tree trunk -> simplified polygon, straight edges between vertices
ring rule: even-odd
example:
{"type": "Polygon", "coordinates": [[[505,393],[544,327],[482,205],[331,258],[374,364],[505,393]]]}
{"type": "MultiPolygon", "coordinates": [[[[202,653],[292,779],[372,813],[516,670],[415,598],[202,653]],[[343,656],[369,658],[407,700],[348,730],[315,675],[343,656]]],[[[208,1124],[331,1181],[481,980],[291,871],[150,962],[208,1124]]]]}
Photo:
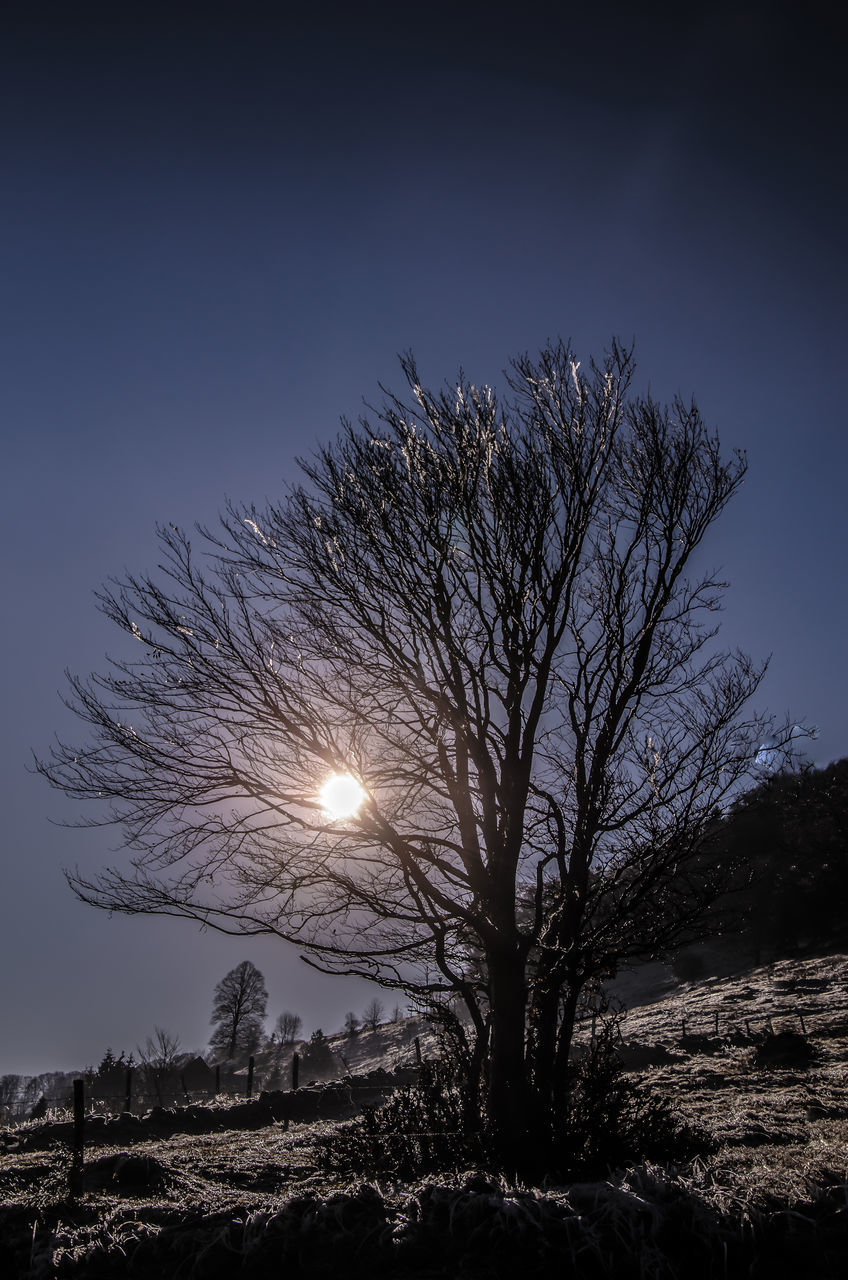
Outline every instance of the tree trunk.
{"type": "Polygon", "coordinates": [[[554,1070],[557,1036],[557,1025],[559,1005],[559,985],[552,979],[540,978],[535,985],[530,1007],[528,1058],[529,1077],[536,1107],[541,1111],[549,1108],[553,1093],[554,1070]]]}
{"type": "Polygon", "coordinates": [[[488,1045],[488,1035],[486,1029],[476,1030],[473,1046],[469,1054],[467,1066],[468,1075],[465,1092],[463,1116],[464,1127],[467,1133],[479,1133],[481,1126],[481,1089],[483,1081],[483,1073],[488,1045]]]}
{"type": "Polygon", "coordinates": [[[516,1173],[526,1152],[527,1108],[528,1093],[525,1071],[524,1046],[526,998],[527,994],[523,962],[517,953],[489,957],[489,971],[491,1014],[491,1040],[488,1097],[488,1130],[494,1142],[497,1155],[507,1173],[516,1173]]]}
{"type": "Polygon", "coordinates": [[[575,975],[568,981],[561,1019],[557,1036],[557,1045],[554,1069],[552,1102],[555,1108],[563,1100],[567,1084],[569,1058],[575,1027],[576,1013],[581,987],[575,975]]]}

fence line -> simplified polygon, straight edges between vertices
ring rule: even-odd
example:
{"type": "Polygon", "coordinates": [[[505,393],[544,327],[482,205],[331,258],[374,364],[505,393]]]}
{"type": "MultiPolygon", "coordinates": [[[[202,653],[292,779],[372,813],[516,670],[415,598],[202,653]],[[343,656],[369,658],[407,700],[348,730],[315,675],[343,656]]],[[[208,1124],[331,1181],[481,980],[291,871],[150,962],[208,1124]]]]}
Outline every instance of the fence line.
{"type": "MultiPolygon", "coordinates": [[[[134,1089],[134,1075],[136,1071],[143,1072],[145,1068],[126,1067],[123,1087],[116,1092],[98,1088],[97,1077],[83,1078],[86,1114],[90,1116],[102,1112],[131,1112],[158,1106],[162,1107],[196,1105],[217,1098],[251,1100],[256,1092],[279,1079],[279,1072],[273,1071],[260,1078],[255,1069],[255,1059],[251,1055],[245,1071],[222,1073],[220,1064],[214,1068],[214,1082],[205,1087],[190,1088],[185,1085],[183,1076],[178,1071],[159,1083],[159,1089],[149,1086],[139,1090],[134,1089]],[[104,1104],[119,1102],[121,1107],[111,1108],[104,1104]]],[[[60,1093],[41,1093],[37,1102],[18,1103],[12,1118],[16,1121],[44,1118],[48,1110],[72,1111],[75,1104],[75,1081],[63,1087],[60,1093]]],[[[322,1087],[342,1086],[350,1093],[372,1094],[382,1086],[378,1082],[357,1084],[343,1076],[321,1081],[310,1082],[322,1087]]],[[[271,1092],[297,1092],[301,1086],[301,1055],[295,1052],[289,1065],[289,1084],[275,1083],[271,1092]]],[[[400,1070],[415,1070],[414,1063],[398,1064],[400,1070]]],[[[422,1062],[420,1045],[416,1042],[416,1056],[418,1067],[422,1062]]]]}
{"type": "MultiPolygon", "coordinates": [[[[100,1104],[120,1102],[122,1111],[132,1112],[134,1103],[144,1102],[150,1105],[173,1105],[179,1097],[187,1103],[221,1096],[237,1096],[237,1088],[244,1081],[244,1097],[252,1098],[255,1082],[255,1058],[250,1056],[246,1076],[238,1070],[225,1072],[223,1089],[221,1064],[209,1068],[209,1084],[192,1087],[185,1085],[186,1071],[151,1068],[143,1064],[111,1069],[111,1082],[104,1088],[98,1088],[98,1076],[82,1077],[85,1088],[87,1111],[92,1114],[100,1104]],[[114,1079],[123,1071],[123,1087],[114,1091],[114,1079]],[[142,1088],[138,1087],[138,1076],[142,1077],[142,1088]]],[[[31,1118],[40,1118],[51,1105],[65,1109],[75,1107],[76,1079],[72,1091],[66,1085],[60,1094],[41,1093],[36,1102],[9,1104],[9,1110],[17,1112],[17,1118],[28,1113],[31,1118]]],[[[295,1051],[291,1067],[291,1088],[298,1089],[299,1056],[295,1051]]]]}
{"type": "MultiPolygon", "coordinates": [[[[222,1072],[221,1064],[209,1068],[210,1073],[214,1071],[214,1085],[191,1087],[185,1085],[183,1073],[175,1072],[170,1079],[160,1081],[160,1087],[134,1089],[135,1073],[145,1071],[143,1066],[125,1068],[124,1088],[116,1092],[101,1092],[97,1087],[97,1078],[90,1079],[85,1090],[87,1113],[94,1114],[99,1104],[121,1102],[123,1111],[132,1112],[133,1106],[143,1102],[148,1106],[187,1105],[218,1097],[239,1097],[239,1087],[243,1087],[242,1097],[249,1100],[255,1091],[275,1078],[279,1072],[267,1073],[264,1079],[255,1074],[255,1059],[250,1056],[246,1076],[241,1070],[222,1072]]],[[[814,1021],[826,1011],[820,1007],[804,1009],[782,1009],[748,1018],[723,1015],[717,1008],[709,1014],[680,1015],[680,1039],[692,1038],[698,1026],[707,1026],[714,1036],[741,1035],[743,1025],[746,1038],[753,1041],[760,1034],[777,1034],[775,1024],[788,1021],[799,1024],[802,1034],[837,1031],[841,1023],[818,1029],[814,1021]]],[[[67,1087],[59,1094],[41,1093],[36,1103],[9,1102],[4,1107],[10,1121],[43,1117],[48,1109],[71,1110],[76,1095],[67,1087]]],[[[577,1014],[575,1030],[582,1034],[590,1024],[592,1040],[596,1037],[597,1025],[603,1015],[598,1008],[585,1007],[577,1014]]],[[[295,1051],[290,1064],[290,1089],[297,1090],[300,1084],[301,1056],[295,1051]]],[[[647,1033],[656,1041],[675,1039],[672,1022],[667,1021],[665,1028],[647,1033]]],[[[621,1022],[625,1024],[634,1013],[637,1017],[646,1006],[637,1006],[632,1010],[621,1010],[621,1022]]],[[[352,1093],[373,1092],[374,1086],[351,1084],[346,1085],[352,1093]]],[[[419,1038],[414,1037],[416,1063],[408,1066],[420,1066],[423,1062],[419,1038]]],[[[324,1084],[347,1083],[343,1077],[324,1084]]],[[[619,1025],[619,1039],[625,1040],[619,1025]]]]}
{"type": "MultiPolygon", "coordinates": [[[[802,1034],[813,1033],[825,1033],[843,1025],[832,1020],[826,1028],[816,1027],[815,1020],[827,1014],[827,1010],[820,1006],[812,1008],[785,1008],[775,1009],[768,1013],[747,1017],[729,1015],[716,1008],[711,1013],[681,1014],[678,1021],[683,1039],[693,1034],[692,1027],[698,1025],[711,1027],[714,1035],[729,1034],[741,1035],[743,1024],[747,1038],[754,1039],[759,1034],[777,1034],[774,1024],[787,1021],[800,1024],[802,1034]]],[[[583,1031],[591,1022],[591,1037],[595,1037],[597,1022],[601,1021],[603,1014],[601,1009],[588,1007],[578,1012],[575,1022],[576,1031],[583,1031]]],[[[636,1006],[632,1009],[608,1010],[611,1016],[620,1017],[621,1023],[627,1023],[634,1014],[636,1018],[652,1006],[636,1006]]],[[[671,1018],[665,1018],[663,1030],[653,1030],[649,1033],[657,1040],[674,1038],[672,1029],[675,1024],[671,1018]]],[[[848,1030],[848,1019],[844,1026],[848,1030]]]]}

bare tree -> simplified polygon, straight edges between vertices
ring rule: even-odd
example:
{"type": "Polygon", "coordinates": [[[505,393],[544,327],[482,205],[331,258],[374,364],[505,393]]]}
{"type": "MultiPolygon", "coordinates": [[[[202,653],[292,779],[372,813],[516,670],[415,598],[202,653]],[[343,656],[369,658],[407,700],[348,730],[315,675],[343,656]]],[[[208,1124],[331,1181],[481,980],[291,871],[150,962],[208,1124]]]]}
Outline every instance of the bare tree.
{"type": "Polygon", "coordinates": [[[353,1011],[349,1011],[345,1014],[344,1023],[344,1028],[345,1034],[349,1037],[353,1037],[357,1035],[361,1024],[360,1019],[353,1011]]]}
{"type": "Polygon", "coordinates": [[[302,1025],[302,1017],[287,1010],[278,1016],[275,1026],[275,1031],[279,1039],[280,1044],[291,1044],[296,1040],[302,1025]]]}
{"type": "Polygon", "coordinates": [[[23,1088],[22,1100],[23,1106],[31,1106],[42,1093],[47,1093],[51,1092],[50,1083],[46,1076],[38,1075],[39,1076],[26,1077],[23,1088]]]}
{"type": "Polygon", "coordinates": [[[215,988],[212,1021],[214,1029],[210,1042],[211,1049],[231,1060],[238,1053],[251,1053],[257,1049],[261,1041],[268,997],[263,975],[251,961],[243,961],[225,975],[215,988]]]}
{"type": "Polygon", "coordinates": [[[147,1092],[154,1094],[161,1106],[168,1088],[170,1077],[174,1077],[181,1053],[180,1037],[156,1026],[153,1036],[147,1036],[144,1046],[137,1046],[138,1057],[146,1084],[147,1092]]]}
{"type": "Polygon", "coordinates": [[[561,342],[512,362],[505,397],[463,379],[435,394],[423,388],[411,356],[402,362],[412,397],[394,397],[303,466],[306,483],[266,510],[230,507],[217,531],[198,530],[205,556],[173,525],[160,531],[165,562],[158,577],[129,577],[101,592],[103,612],[137,645],[137,655],[88,680],[72,679],[72,705],[94,734],[84,749],[59,744],[40,769],[56,785],[82,799],[105,797],[134,854],[131,869],[68,878],[79,898],[111,911],[175,914],[231,932],[272,933],[296,945],[322,970],[371,978],[452,1020],[477,1081],[487,1060],[486,1121],[506,1153],[545,1129],[564,1081],[579,995],[586,983],[639,956],[654,955],[697,934],[699,913],[722,886],[698,855],[712,814],[746,783],[767,728],[745,709],[764,672],[747,657],[718,648],[714,623],[724,584],[693,559],[710,527],[743,481],[744,457],[725,459],[693,403],[665,405],[632,393],[633,355],[615,343],[601,364],[583,368],[561,342]],[[472,1029],[452,1012],[459,996],[472,1029]]]}
{"type": "Polygon", "coordinates": [[[23,1077],[19,1074],[8,1073],[0,1076],[0,1107],[6,1108],[11,1112],[23,1094],[23,1077]]]}
{"type": "Polygon", "coordinates": [[[367,1030],[376,1031],[384,1015],[384,1007],[382,1003],[378,998],[374,998],[368,1004],[363,1012],[362,1019],[362,1024],[367,1030]]]}

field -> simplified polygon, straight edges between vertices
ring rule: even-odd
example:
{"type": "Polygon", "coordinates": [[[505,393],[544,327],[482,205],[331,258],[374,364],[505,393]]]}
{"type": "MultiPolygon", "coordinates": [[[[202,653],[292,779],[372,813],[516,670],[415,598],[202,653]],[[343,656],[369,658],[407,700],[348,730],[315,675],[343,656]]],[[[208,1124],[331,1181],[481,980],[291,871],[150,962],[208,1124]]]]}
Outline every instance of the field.
{"type": "Polygon", "coordinates": [[[0,1274],[25,1277],[151,1277],[310,1276],[483,1277],[518,1271],[523,1276],[623,1278],[786,1276],[842,1280],[848,1268],[848,956],[777,963],[730,977],[674,987],[631,1009],[623,1025],[622,1057],[641,1087],[657,1091],[712,1134],[712,1149],[679,1167],[638,1166],[590,1183],[517,1187],[469,1169],[404,1185],[356,1178],[344,1186],[320,1170],[315,1143],[332,1135],[360,1101],[379,1097],[386,1075],[361,1080],[362,1093],[342,1089],[299,1090],[298,1114],[279,1096],[237,1106],[165,1111],[144,1121],[128,1118],[89,1124],[81,1195],[68,1197],[69,1127],[43,1121],[0,1132],[0,1274]]]}

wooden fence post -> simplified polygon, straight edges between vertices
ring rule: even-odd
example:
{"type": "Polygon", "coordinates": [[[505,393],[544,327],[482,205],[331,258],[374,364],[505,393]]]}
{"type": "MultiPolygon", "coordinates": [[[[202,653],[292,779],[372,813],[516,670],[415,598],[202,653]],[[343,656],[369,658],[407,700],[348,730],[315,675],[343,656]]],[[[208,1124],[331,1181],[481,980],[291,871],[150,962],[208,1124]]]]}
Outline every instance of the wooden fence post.
{"type": "Polygon", "coordinates": [[[84,1145],[85,1115],[84,1079],[75,1079],[73,1084],[74,1118],[73,1145],[75,1150],[82,1151],[84,1145]]]}
{"type": "Polygon", "coordinates": [[[295,1091],[298,1089],[299,1081],[299,1069],[300,1059],[298,1053],[294,1051],[292,1061],[292,1090],[295,1091]]]}
{"type": "Polygon", "coordinates": [[[128,1067],[126,1072],[125,1089],[125,1111],[129,1113],[132,1109],[132,1091],[133,1071],[133,1067],[128,1067]]]}
{"type": "Polygon", "coordinates": [[[215,1090],[216,1096],[220,1094],[221,1090],[221,1071],[220,1064],[216,1064],[215,1071],[215,1090]]]}
{"type": "Polygon", "coordinates": [[[249,1100],[252,1096],[255,1061],[253,1056],[251,1055],[248,1061],[247,1089],[246,1093],[249,1100]]]}
{"type": "Polygon", "coordinates": [[[718,1036],[719,1034],[719,1012],[717,1008],[715,1011],[715,1035],[718,1036]]]}
{"type": "Polygon", "coordinates": [[[798,1015],[802,1029],[802,1033],[806,1035],[806,1028],[804,1019],[803,1015],[799,1010],[798,1015]]]}
{"type": "Polygon", "coordinates": [[[417,1035],[414,1039],[414,1044],[415,1048],[417,1065],[420,1067],[422,1064],[422,1057],[420,1045],[420,1040],[417,1035]]]}
{"type": "Polygon", "coordinates": [[[73,1081],[73,1107],[74,1117],[73,1124],[72,1157],[69,1179],[69,1190],[71,1196],[80,1195],[83,1189],[83,1156],[85,1132],[85,1113],[84,1082],[81,1078],[73,1081]]]}

